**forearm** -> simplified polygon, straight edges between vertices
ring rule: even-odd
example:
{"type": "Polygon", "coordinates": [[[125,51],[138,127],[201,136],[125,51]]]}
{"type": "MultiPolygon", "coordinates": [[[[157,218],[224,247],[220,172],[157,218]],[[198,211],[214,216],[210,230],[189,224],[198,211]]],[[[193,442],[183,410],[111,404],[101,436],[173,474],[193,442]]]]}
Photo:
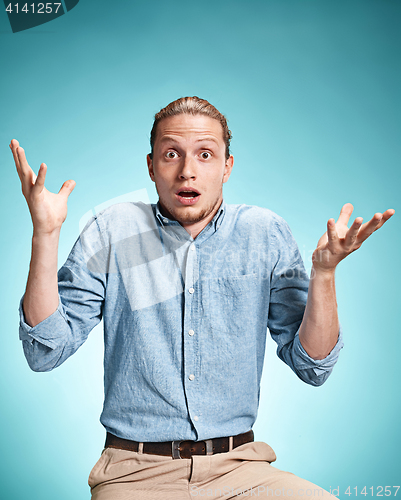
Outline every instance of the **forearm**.
{"type": "Polygon", "coordinates": [[[323,359],[328,355],[337,343],[339,330],[339,322],[338,320],[334,270],[331,272],[318,271],[313,268],[308,292],[308,297],[303,320],[300,327],[299,336],[300,341],[303,347],[310,357],[317,359],[323,359]]]}
{"type": "Polygon", "coordinates": [[[57,274],[58,248],[60,229],[58,229],[49,234],[34,234],[32,240],[32,253],[28,278],[23,304],[23,308],[26,321],[31,327],[35,326],[56,311],[59,302],[58,295],[58,281],[57,274]]]}

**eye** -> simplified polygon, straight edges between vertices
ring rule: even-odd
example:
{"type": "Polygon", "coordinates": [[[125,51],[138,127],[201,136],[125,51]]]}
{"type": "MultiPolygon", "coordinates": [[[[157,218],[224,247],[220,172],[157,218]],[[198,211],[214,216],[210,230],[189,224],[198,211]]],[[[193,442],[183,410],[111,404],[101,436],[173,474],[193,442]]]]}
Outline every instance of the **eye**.
{"type": "Polygon", "coordinates": [[[166,154],[166,158],[170,159],[174,159],[178,157],[177,153],[174,151],[168,151],[166,154]]]}
{"type": "Polygon", "coordinates": [[[203,151],[200,156],[201,156],[202,159],[205,160],[209,159],[211,156],[211,154],[209,152],[205,151],[203,151]]]}

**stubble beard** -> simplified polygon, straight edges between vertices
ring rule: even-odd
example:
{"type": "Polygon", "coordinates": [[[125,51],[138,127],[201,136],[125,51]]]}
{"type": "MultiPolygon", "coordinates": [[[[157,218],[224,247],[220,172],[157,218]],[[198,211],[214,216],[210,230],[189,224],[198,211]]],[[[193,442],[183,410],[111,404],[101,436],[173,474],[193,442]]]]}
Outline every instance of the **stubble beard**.
{"type": "Polygon", "coordinates": [[[178,222],[183,225],[194,224],[203,220],[209,216],[213,212],[217,212],[221,202],[222,191],[220,191],[219,196],[206,207],[202,209],[198,209],[192,206],[185,207],[184,210],[175,207],[166,203],[164,199],[159,196],[159,202],[163,210],[163,211],[167,212],[166,216],[170,217],[178,222]]]}

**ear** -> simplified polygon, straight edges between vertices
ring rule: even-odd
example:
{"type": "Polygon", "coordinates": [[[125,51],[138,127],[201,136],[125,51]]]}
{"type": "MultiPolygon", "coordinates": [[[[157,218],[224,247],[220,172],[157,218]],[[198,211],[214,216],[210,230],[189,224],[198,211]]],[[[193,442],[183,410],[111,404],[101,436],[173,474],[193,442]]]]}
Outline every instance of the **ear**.
{"type": "Polygon", "coordinates": [[[230,155],[230,156],[226,161],[223,178],[223,183],[227,182],[230,176],[233,166],[234,162],[234,158],[233,155],[230,155]]]}
{"type": "Polygon", "coordinates": [[[149,175],[152,181],[155,182],[154,172],[153,167],[153,163],[151,158],[149,154],[147,156],[147,163],[149,175]]]}

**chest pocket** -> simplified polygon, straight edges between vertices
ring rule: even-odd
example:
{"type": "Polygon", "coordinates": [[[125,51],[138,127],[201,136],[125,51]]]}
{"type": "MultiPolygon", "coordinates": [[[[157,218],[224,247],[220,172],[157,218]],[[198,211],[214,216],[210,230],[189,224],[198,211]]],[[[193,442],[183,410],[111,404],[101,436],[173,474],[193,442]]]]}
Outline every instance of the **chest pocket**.
{"type": "Polygon", "coordinates": [[[260,284],[257,274],[239,276],[224,278],[210,279],[208,285],[208,293],[207,310],[206,314],[210,322],[210,327],[216,331],[220,331],[236,335],[243,334],[246,328],[257,321],[256,314],[258,299],[260,293],[259,288],[260,284]]]}

